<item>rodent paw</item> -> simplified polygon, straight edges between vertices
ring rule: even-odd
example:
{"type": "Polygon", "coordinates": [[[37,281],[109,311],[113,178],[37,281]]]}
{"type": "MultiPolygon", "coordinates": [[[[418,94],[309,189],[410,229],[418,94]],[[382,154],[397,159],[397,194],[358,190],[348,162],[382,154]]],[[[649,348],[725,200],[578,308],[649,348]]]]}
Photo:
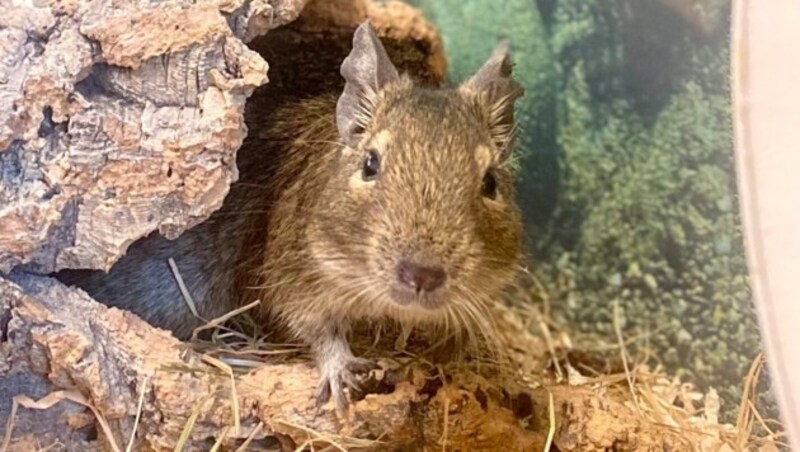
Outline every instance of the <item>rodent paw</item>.
{"type": "Polygon", "coordinates": [[[316,405],[319,408],[333,398],[336,408],[342,412],[347,410],[349,404],[344,388],[348,388],[352,391],[361,392],[361,383],[357,375],[362,375],[380,367],[373,361],[368,359],[352,357],[343,364],[339,363],[335,365],[327,365],[323,371],[323,375],[315,395],[316,405]]]}
{"type": "Polygon", "coordinates": [[[379,365],[374,361],[370,359],[357,357],[354,357],[347,363],[346,368],[350,371],[357,374],[365,374],[373,370],[380,369],[380,365],[379,365]]]}

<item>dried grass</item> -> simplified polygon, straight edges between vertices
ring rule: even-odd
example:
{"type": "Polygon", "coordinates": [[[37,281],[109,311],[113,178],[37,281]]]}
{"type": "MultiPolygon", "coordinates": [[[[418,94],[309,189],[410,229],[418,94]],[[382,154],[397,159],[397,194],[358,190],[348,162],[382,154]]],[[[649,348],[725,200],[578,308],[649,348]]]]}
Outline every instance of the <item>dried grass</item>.
{"type": "Polygon", "coordinates": [[[249,445],[257,434],[261,433],[263,428],[263,422],[260,422],[251,432],[247,437],[243,443],[236,450],[236,452],[242,452],[246,451],[249,445]]]}
{"type": "Polygon", "coordinates": [[[134,424],[126,449],[126,452],[130,452],[133,450],[133,446],[135,442],[136,434],[139,424],[143,407],[144,398],[148,385],[150,376],[148,376],[143,380],[137,404],[137,409],[135,417],[134,424]]]}
{"type": "Polygon", "coordinates": [[[198,417],[207,401],[212,399],[212,394],[208,394],[201,399],[201,400],[195,407],[183,428],[178,440],[174,449],[175,452],[179,452],[183,450],[190,436],[198,417]]]}
{"type": "Polygon", "coordinates": [[[295,452],[301,452],[310,447],[313,452],[319,444],[326,445],[341,452],[347,452],[349,449],[374,447],[382,443],[380,440],[367,440],[358,438],[328,434],[316,431],[308,427],[284,420],[277,420],[276,423],[304,432],[308,439],[296,447],[295,452]]]}
{"type": "Polygon", "coordinates": [[[7,422],[5,436],[2,445],[0,445],[0,452],[6,452],[11,442],[16,414],[19,406],[31,409],[42,410],[48,409],[63,400],[67,400],[84,406],[90,409],[93,413],[110,446],[114,452],[120,452],[120,449],[107,421],[101,412],[88,400],[83,395],[76,391],[68,390],[55,391],[40,399],[35,401],[27,396],[19,395],[13,397],[11,411],[7,422]]]}
{"type": "Polygon", "coordinates": [[[552,392],[548,390],[548,417],[549,425],[547,437],[544,448],[543,447],[543,452],[549,452],[551,449],[556,429],[556,425],[553,396],[552,392]]]}

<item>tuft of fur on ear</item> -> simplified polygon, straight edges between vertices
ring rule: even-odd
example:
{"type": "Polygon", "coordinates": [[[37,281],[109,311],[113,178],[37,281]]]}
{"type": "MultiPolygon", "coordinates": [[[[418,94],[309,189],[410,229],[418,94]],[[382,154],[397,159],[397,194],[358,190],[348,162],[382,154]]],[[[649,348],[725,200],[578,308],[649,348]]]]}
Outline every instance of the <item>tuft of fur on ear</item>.
{"type": "Polygon", "coordinates": [[[340,72],[345,80],[345,87],[337,102],[336,117],[338,130],[344,144],[351,147],[355,147],[369,122],[378,92],[387,85],[399,79],[398,72],[390,60],[382,44],[370,22],[365,20],[356,30],[354,34],[352,50],[342,63],[340,72]]]}
{"type": "Polygon", "coordinates": [[[524,95],[524,89],[512,76],[513,62],[509,53],[509,44],[507,40],[503,40],[496,47],[489,58],[484,64],[472,77],[462,84],[459,89],[469,95],[477,96],[487,121],[495,144],[502,154],[500,159],[505,159],[510,154],[515,131],[514,112],[514,104],[516,100],[524,95]]]}

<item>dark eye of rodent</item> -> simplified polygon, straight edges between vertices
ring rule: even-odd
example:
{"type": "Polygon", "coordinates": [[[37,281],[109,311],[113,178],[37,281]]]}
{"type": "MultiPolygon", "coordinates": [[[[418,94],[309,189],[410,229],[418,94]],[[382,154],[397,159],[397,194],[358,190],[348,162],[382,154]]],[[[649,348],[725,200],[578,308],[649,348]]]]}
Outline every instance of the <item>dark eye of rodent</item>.
{"type": "Polygon", "coordinates": [[[372,149],[373,150],[369,150],[367,156],[364,161],[362,171],[362,176],[363,180],[368,181],[374,180],[377,176],[380,169],[380,155],[376,150],[372,149]]]}
{"type": "Polygon", "coordinates": [[[485,173],[483,178],[482,185],[482,192],[483,196],[493,200],[496,197],[497,189],[497,181],[495,176],[491,170],[490,170],[485,173]]]}

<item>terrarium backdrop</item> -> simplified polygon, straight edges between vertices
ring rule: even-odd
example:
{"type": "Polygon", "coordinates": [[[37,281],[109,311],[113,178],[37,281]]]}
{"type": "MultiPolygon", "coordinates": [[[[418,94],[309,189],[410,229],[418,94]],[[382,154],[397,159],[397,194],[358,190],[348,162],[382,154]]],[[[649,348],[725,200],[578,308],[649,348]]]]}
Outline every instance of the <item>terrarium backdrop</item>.
{"type": "MultiPolygon", "coordinates": [[[[720,391],[726,420],[735,418],[743,379],[760,349],[760,338],[751,300],[737,212],[730,113],[728,47],[731,2],[724,0],[666,0],[647,2],[635,0],[413,0],[441,29],[454,82],[466,77],[501,37],[510,38],[518,75],[528,91],[520,103],[520,196],[527,219],[533,273],[542,281],[554,305],[553,315],[579,333],[579,340],[614,340],[613,307],[618,306],[626,337],[639,337],[633,347],[695,384],[720,391]]],[[[774,405],[767,393],[761,407],[774,414],[774,405]]],[[[762,375],[762,394],[768,380],[762,375]]]]}

